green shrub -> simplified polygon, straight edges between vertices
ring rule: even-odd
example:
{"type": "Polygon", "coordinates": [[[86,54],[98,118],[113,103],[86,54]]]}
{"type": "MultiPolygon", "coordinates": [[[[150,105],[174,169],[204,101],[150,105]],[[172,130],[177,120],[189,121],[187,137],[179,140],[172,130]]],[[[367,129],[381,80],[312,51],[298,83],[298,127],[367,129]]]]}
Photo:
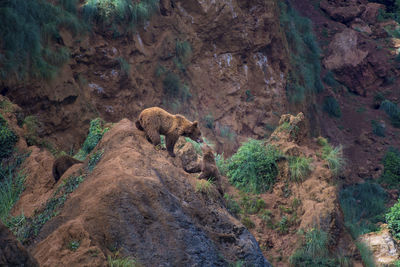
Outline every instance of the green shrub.
{"type": "Polygon", "coordinates": [[[18,140],[18,136],[10,129],[7,122],[0,113],[0,161],[5,158],[9,157],[12,153],[15,145],[18,140]]]}
{"type": "Polygon", "coordinates": [[[7,165],[3,163],[0,166],[0,221],[7,222],[8,217],[10,212],[12,208],[19,198],[24,189],[24,183],[26,176],[23,172],[18,170],[19,167],[22,163],[26,157],[26,155],[20,155],[11,159],[7,165]]]}
{"type": "Polygon", "coordinates": [[[70,251],[75,251],[79,248],[80,244],[80,242],[76,240],[72,240],[68,245],[68,249],[72,250],[70,251]]]}
{"type": "Polygon", "coordinates": [[[398,239],[400,239],[400,201],[398,201],[395,205],[391,207],[389,211],[386,215],[386,220],[388,224],[389,229],[391,230],[394,236],[398,239]]]}
{"type": "Polygon", "coordinates": [[[322,230],[316,228],[312,228],[306,232],[305,236],[304,241],[301,247],[295,251],[295,253],[291,256],[289,260],[292,266],[301,267],[330,267],[337,266],[336,260],[329,256],[328,245],[328,234],[322,230]]]}
{"type": "Polygon", "coordinates": [[[274,224],[272,220],[272,214],[270,210],[265,210],[260,214],[258,216],[262,221],[268,228],[272,229],[274,228],[274,224]]]}
{"type": "Polygon", "coordinates": [[[339,174],[343,169],[346,163],[343,155],[343,151],[342,146],[338,146],[334,148],[333,148],[328,144],[322,148],[322,158],[326,160],[328,164],[328,166],[334,176],[338,176],[339,174]]]}
{"type": "Polygon", "coordinates": [[[371,122],[373,130],[373,133],[377,136],[381,137],[385,137],[385,127],[382,125],[383,124],[374,120],[371,121],[371,122]]]}
{"type": "MultiPolygon", "coordinates": [[[[14,77],[20,80],[26,80],[29,78],[42,78],[49,79],[54,77],[59,67],[65,63],[69,58],[69,53],[66,48],[54,45],[60,38],[59,29],[64,28],[68,30],[74,35],[82,31],[84,27],[79,21],[75,14],[62,7],[67,5],[67,1],[63,1],[63,6],[56,5],[44,0],[27,1],[23,0],[15,0],[13,1],[2,1],[0,4],[0,16],[2,20],[0,27],[0,35],[2,36],[0,62],[1,67],[0,78],[5,79],[14,77]]],[[[69,6],[68,9],[74,9],[69,6]]]]}
{"type": "Polygon", "coordinates": [[[286,92],[289,100],[294,103],[299,103],[304,101],[306,96],[323,90],[323,85],[320,78],[321,67],[320,60],[320,50],[313,32],[311,21],[307,18],[300,16],[298,12],[294,9],[288,1],[279,1],[280,13],[280,21],[281,27],[285,30],[286,38],[288,42],[290,53],[290,61],[291,69],[288,74],[286,92]]]}
{"type": "Polygon", "coordinates": [[[307,158],[303,157],[291,157],[289,160],[289,164],[290,178],[291,180],[296,182],[300,182],[307,178],[307,177],[311,171],[310,166],[312,159],[307,158]]]}
{"type": "Polygon", "coordinates": [[[382,176],[380,178],[380,182],[389,186],[390,187],[394,187],[399,188],[400,178],[400,151],[397,149],[393,148],[389,148],[387,152],[385,154],[382,160],[382,164],[384,165],[384,168],[382,176]]]}
{"type": "Polygon", "coordinates": [[[163,85],[164,93],[172,97],[178,97],[180,90],[181,86],[182,86],[179,78],[176,74],[172,72],[168,72],[165,77],[163,81],[163,85]]]}
{"type": "Polygon", "coordinates": [[[385,203],[387,199],[387,195],[384,189],[379,184],[368,182],[364,182],[366,183],[349,186],[341,190],[339,194],[339,198],[344,217],[345,225],[355,240],[358,236],[378,229],[376,223],[384,220],[383,216],[386,210],[385,203]]]}
{"type": "Polygon", "coordinates": [[[278,223],[277,225],[279,233],[283,234],[287,234],[289,230],[288,227],[289,229],[289,221],[287,216],[285,214],[278,223]]]}
{"type": "Polygon", "coordinates": [[[265,208],[266,207],[266,203],[265,202],[262,198],[255,196],[255,197],[247,195],[248,194],[243,194],[241,197],[240,204],[245,214],[255,214],[259,212],[265,208]]]}
{"type": "Polygon", "coordinates": [[[100,118],[96,118],[90,122],[90,126],[88,135],[82,146],[82,147],[79,151],[74,157],[80,160],[84,160],[89,153],[94,149],[103,136],[109,129],[104,126],[105,122],[101,119],[100,118]]]}
{"type": "Polygon", "coordinates": [[[277,163],[276,162],[281,156],[280,152],[274,147],[269,145],[265,147],[264,142],[251,139],[250,140],[242,144],[238,151],[230,159],[227,164],[227,175],[231,184],[232,184],[238,188],[247,192],[260,193],[264,192],[272,187],[275,182],[275,179],[278,173],[277,163]]]}
{"type": "Polygon", "coordinates": [[[400,128],[400,108],[394,103],[388,100],[386,100],[382,102],[380,108],[385,111],[388,116],[390,117],[391,123],[394,127],[399,128],[400,128]]]}
{"type": "Polygon", "coordinates": [[[129,75],[130,67],[129,63],[123,58],[121,56],[119,59],[118,57],[118,62],[120,67],[120,71],[125,75],[129,75]]]}
{"type": "Polygon", "coordinates": [[[325,112],[327,112],[331,117],[335,117],[340,118],[342,114],[341,115],[341,110],[339,105],[336,99],[332,96],[329,96],[324,98],[323,108],[325,112]]]}

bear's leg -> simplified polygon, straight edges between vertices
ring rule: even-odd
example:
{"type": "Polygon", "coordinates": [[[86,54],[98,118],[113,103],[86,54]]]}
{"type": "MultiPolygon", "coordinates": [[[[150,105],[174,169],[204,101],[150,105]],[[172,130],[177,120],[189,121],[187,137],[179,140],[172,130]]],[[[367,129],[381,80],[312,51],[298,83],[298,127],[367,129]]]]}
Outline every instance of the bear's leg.
{"type": "Polygon", "coordinates": [[[175,157],[174,150],[175,143],[176,143],[179,137],[178,137],[174,135],[166,135],[165,138],[167,150],[169,154],[171,157],[175,157]]]}
{"type": "Polygon", "coordinates": [[[161,141],[160,134],[155,130],[146,130],[146,135],[153,145],[156,146],[160,145],[161,141]]]}

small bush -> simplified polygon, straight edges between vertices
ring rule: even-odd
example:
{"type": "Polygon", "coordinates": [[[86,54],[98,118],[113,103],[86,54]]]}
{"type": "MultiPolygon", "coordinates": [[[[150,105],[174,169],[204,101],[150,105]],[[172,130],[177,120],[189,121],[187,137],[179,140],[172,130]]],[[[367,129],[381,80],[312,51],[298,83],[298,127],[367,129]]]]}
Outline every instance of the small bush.
{"type": "Polygon", "coordinates": [[[381,137],[385,137],[385,128],[383,124],[374,120],[372,120],[371,123],[373,131],[373,133],[377,136],[381,137]]]}
{"type": "Polygon", "coordinates": [[[240,205],[241,205],[243,209],[245,214],[255,214],[259,212],[265,208],[267,206],[266,205],[265,201],[261,198],[257,197],[253,197],[246,194],[243,194],[241,198],[240,205]]]}
{"type": "Polygon", "coordinates": [[[10,129],[7,122],[0,113],[0,161],[4,158],[5,158],[9,157],[12,153],[15,145],[18,140],[18,136],[10,129]]]}
{"type": "Polygon", "coordinates": [[[337,266],[336,260],[329,256],[328,245],[328,234],[322,230],[316,228],[312,228],[306,232],[302,246],[298,249],[295,252],[289,259],[291,265],[301,267],[330,267],[337,266]]]}
{"type": "Polygon", "coordinates": [[[397,149],[393,148],[389,148],[387,152],[385,154],[382,160],[382,164],[384,165],[384,168],[382,176],[380,178],[380,182],[390,187],[394,187],[398,188],[399,187],[400,179],[400,151],[397,149]]]}
{"type": "Polygon", "coordinates": [[[366,183],[349,186],[341,190],[339,194],[339,198],[344,217],[345,225],[354,239],[361,235],[378,229],[375,224],[380,221],[383,221],[383,217],[386,210],[385,205],[387,195],[384,189],[377,184],[369,182],[364,182],[366,183]]]}
{"type": "Polygon", "coordinates": [[[398,239],[400,239],[400,201],[398,201],[395,205],[391,207],[389,211],[386,215],[386,220],[388,224],[389,229],[391,230],[394,236],[398,239]]]}
{"type": "Polygon", "coordinates": [[[338,176],[339,174],[343,169],[346,163],[343,155],[343,151],[342,146],[338,146],[334,148],[333,148],[328,144],[323,147],[322,152],[322,158],[326,160],[328,164],[328,166],[334,176],[338,176]]]}
{"type": "Polygon", "coordinates": [[[101,119],[100,118],[96,118],[90,122],[90,126],[88,135],[82,146],[80,150],[74,157],[80,160],[84,160],[89,153],[94,149],[103,136],[109,129],[109,128],[104,127],[105,122],[101,119]]]}
{"type": "Polygon", "coordinates": [[[282,217],[280,221],[279,221],[277,225],[279,233],[283,234],[287,234],[289,230],[288,227],[289,229],[289,221],[287,216],[286,215],[282,217]]]}
{"type": "Polygon", "coordinates": [[[272,214],[270,210],[265,210],[260,214],[258,215],[259,217],[262,221],[268,228],[272,229],[274,228],[274,224],[272,218],[272,214]]]}
{"type": "Polygon", "coordinates": [[[394,103],[388,100],[386,100],[382,102],[380,108],[385,111],[388,116],[390,117],[391,123],[394,127],[399,128],[400,128],[400,108],[394,103]]]}
{"type": "Polygon", "coordinates": [[[293,157],[289,159],[289,164],[290,178],[291,180],[296,182],[300,182],[307,178],[307,177],[311,171],[310,166],[312,159],[310,159],[303,157],[293,157]]]}
{"type": "Polygon", "coordinates": [[[238,188],[247,192],[260,193],[264,192],[272,187],[275,182],[275,179],[278,173],[278,170],[276,162],[281,156],[280,152],[274,147],[270,145],[266,147],[262,141],[250,139],[250,140],[242,144],[238,151],[232,156],[227,165],[227,174],[230,182],[238,188]]]}
{"type": "Polygon", "coordinates": [[[341,115],[341,110],[339,105],[336,99],[332,96],[329,96],[324,98],[323,108],[325,112],[327,112],[331,117],[335,117],[340,118],[342,114],[341,115]]]}
{"type": "Polygon", "coordinates": [[[208,114],[208,115],[204,117],[205,126],[210,129],[213,129],[214,127],[214,116],[213,118],[212,114],[208,114]]]}
{"type": "Polygon", "coordinates": [[[72,240],[68,245],[68,249],[72,250],[70,251],[75,251],[79,248],[80,244],[80,242],[76,240],[72,240]]]}
{"type": "Polygon", "coordinates": [[[176,54],[180,62],[181,62],[184,64],[186,64],[190,57],[192,53],[192,51],[190,43],[187,41],[181,41],[177,40],[175,50],[176,48],[176,54]]]}
{"type": "Polygon", "coordinates": [[[196,181],[195,190],[197,192],[205,193],[207,195],[211,195],[212,193],[212,192],[214,181],[211,179],[207,180],[198,180],[196,181]]]}
{"type": "Polygon", "coordinates": [[[172,72],[168,72],[165,77],[163,81],[163,85],[164,93],[172,97],[178,97],[182,86],[179,78],[176,74],[172,72]]]}
{"type": "Polygon", "coordinates": [[[118,62],[120,67],[120,71],[125,75],[129,75],[130,67],[129,63],[123,58],[121,57],[122,58],[118,58],[118,62]]]}

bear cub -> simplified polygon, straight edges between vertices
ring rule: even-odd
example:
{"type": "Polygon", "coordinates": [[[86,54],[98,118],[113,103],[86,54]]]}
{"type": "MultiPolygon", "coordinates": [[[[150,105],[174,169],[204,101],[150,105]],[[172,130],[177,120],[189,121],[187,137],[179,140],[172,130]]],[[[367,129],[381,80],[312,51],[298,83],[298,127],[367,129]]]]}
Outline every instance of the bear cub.
{"type": "Polygon", "coordinates": [[[221,182],[221,176],[217,167],[213,151],[208,145],[204,145],[202,146],[203,158],[201,172],[199,179],[206,179],[206,180],[210,179],[215,182],[215,184],[221,196],[223,196],[223,192],[221,182]]]}
{"type": "Polygon", "coordinates": [[[79,163],[84,163],[72,157],[67,155],[63,155],[55,160],[53,164],[53,168],[52,173],[53,171],[53,176],[56,182],[57,182],[66,171],[67,170],[73,165],[79,163]]]}
{"type": "Polygon", "coordinates": [[[179,114],[173,115],[158,107],[153,107],[142,110],[136,122],[136,127],[140,130],[145,132],[147,138],[153,145],[158,146],[161,144],[160,134],[165,135],[165,139],[167,150],[170,156],[175,157],[174,151],[174,147],[179,137],[182,136],[189,137],[194,141],[202,143],[201,133],[197,121],[191,122],[183,116],[179,114]]]}

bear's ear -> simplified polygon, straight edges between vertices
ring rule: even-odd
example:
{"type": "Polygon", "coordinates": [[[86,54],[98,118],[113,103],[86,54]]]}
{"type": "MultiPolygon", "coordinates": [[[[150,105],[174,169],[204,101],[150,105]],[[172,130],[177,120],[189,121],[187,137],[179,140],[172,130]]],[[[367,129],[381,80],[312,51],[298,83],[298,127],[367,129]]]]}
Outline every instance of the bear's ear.
{"type": "Polygon", "coordinates": [[[198,121],[194,121],[192,125],[192,126],[197,127],[198,125],[198,121]]]}

